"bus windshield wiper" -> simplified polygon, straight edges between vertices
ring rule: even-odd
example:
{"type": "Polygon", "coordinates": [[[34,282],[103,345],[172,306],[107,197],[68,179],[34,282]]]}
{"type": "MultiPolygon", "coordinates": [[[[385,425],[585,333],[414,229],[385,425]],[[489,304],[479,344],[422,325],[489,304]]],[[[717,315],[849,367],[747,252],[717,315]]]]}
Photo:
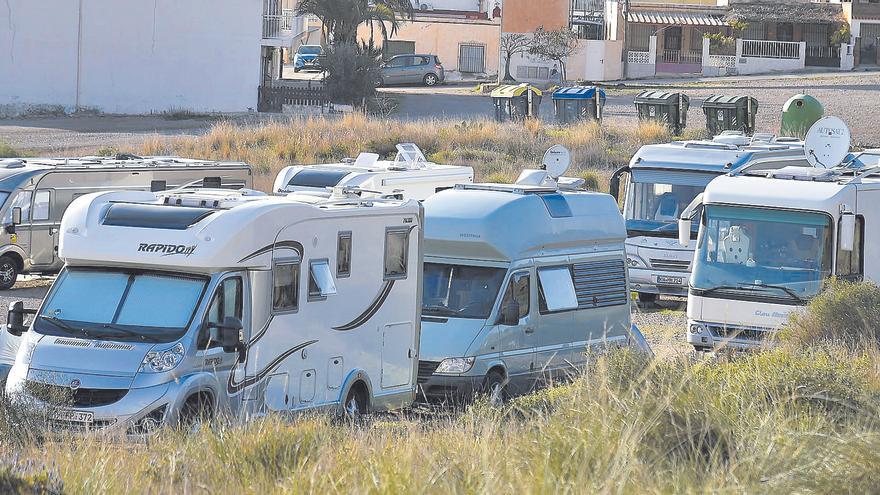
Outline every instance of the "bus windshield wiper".
{"type": "Polygon", "coordinates": [[[793,289],[780,285],[769,284],[763,283],[752,283],[748,284],[742,284],[746,287],[754,287],[774,289],[780,290],[789,296],[796,301],[800,303],[806,302],[804,298],[800,297],[793,289]]]}
{"type": "Polygon", "coordinates": [[[83,328],[79,328],[72,326],[64,320],[61,319],[55,316],[47,315],[40,315],[40,319],[41,318],[51,323],[55,326],[70,333],[79,333],[83,334],[87,338],[92,338],[88,331],[83,328]]]}
{"type": "Polygon", "coordinates": [[[139,339],[143,341],[156,341],[156,339],[148,336],[136,331],[117,325],[110,323],[102,324],[102,328],[111,330],[119,332],[120,334],[132,337],[139,339]]]}
{"type": "Polygon", "coordinates": [[[422,309],[423,313],[434,313],[435,316],[458,316],[459,312],[445,306],[435,305],[430,306],[424,306],[422,309]]]}
{"type": "Polygon", "coordinates": [[[722,291],[748,291],[753,292],[758,289],[740,285],[720,285],[709,288],[704,289],[697,287],[692,288],[698,291],[705,295],[715,292],[722,291]]]}

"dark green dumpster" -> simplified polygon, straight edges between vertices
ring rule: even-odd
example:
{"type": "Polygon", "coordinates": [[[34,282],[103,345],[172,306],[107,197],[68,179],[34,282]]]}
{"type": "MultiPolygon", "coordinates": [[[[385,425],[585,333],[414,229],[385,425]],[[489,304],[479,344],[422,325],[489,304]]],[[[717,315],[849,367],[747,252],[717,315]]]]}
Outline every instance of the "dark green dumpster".
{"type": "Polygon", "coordinates": [[[576,86],[572,87],[565,87],[557,89],[552,95],[556,117],[559,124],[564,124],[587,120],[601,121],[606,95],[604,90],[591,86],[576,86]]]}
{"type": "Polygon", "coordinates": [[[706,116],[706,125],[710,136],[716,136],[725,131],[739,131],[746,135],[752,135],[755,130],[755,119],[758,108],[757,98],[741,95],[732,96],[720,95],[711,95],[702,103],[702,108],[706,116]]]}
{"type": "Polygon", "coordinates": [[[674,134],[679,135],[686,126],[687,112],[689,105],[689,98],[684,93],[673,93],[658,91],[644,91],[635,97],[634,103],[638,112],[639,120],[646,121],[655,121],[667,125],[674,134]]]}
{"type": "Polygon", "coordinates": [[[824,109],[821,103],[813,97],[808,95],[798,94],[789,99],[784,105],[782,113],[781,125],[779,135],[787,137],[795,137],[803,139],[810,127],[824,115],[824,109]]]}
{"type": "Polygon", "coordinates": [[[536,87],[523,83],[525,84],[500,86],[491,92],[495,110],[495,118],[500,122],[508,120],[521,121],[527,118],[537,118],[542,98],[542,91],[536,87]]]}

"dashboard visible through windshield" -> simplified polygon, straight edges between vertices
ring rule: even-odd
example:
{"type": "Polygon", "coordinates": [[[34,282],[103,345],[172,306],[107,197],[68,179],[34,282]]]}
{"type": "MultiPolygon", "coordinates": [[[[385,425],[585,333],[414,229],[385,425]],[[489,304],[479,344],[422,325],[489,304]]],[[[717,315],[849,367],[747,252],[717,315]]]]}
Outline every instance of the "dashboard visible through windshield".
{"type": "Polygon", "coordinates": [[[207,283],[207,278],[180,276],[161,273],[75,269],[66,269],[58,278],[35,322],[35,328],[39,333],[109,340],[156,342],[170,342],[179,338],[185,333],[203,296],[207,283]]]}
{"type": "Polygon", "coordinates": [[[832,219],[825,213],[776,210],[759,208],[707,205],[705,211],[704,222],[694,266],[692,283],[693,289],[704,292],[713,292],[764,297],[769,296],[800,305],[819,292],[824,281],[832,273],[832,219]]]}
{"type": "Polygon", "coordinates": [[[501,268],[448,264],[424,263],[423,314],[429,316],[480,319],[488,318],[503,282],[506,270],[501,268]]]}
{"type": "MultiPolygon", "coordinates": [[[[667,237],[677,237],[678,219],[680,215],[698,194],[702,193],[705,188],[703,185],[683,185],[668,183],[632,182],[630,186],[625,207],[625,214],[627,230],[633,235],[657,235],[667,237]]],[[[699,226],[695,222],[693,228],[695,234],[699,226]]]]}

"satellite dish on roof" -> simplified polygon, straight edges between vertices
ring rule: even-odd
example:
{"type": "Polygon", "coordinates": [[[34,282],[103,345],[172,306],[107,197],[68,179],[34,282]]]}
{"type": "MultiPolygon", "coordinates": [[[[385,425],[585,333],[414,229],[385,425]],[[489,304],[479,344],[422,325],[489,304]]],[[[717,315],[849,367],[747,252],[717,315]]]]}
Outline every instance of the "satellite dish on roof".
{"type": "Polygon", "coordinates": [[[546,151],[542,161],[542,167],[552,179],[557,179],[563,175],[571,164],[571,153],[567,148],[561,145],[554,145],[546,151]]]}
{"type": "Polygon", "coordinates": [[[851,141],[851,134],[849,128],[840,118],[829,116],[817,120],[807,132],[804,143],[804,148],[807,160],[813,167],[822,168],[832,168],[838,166],[849,153],[851,141]]]}

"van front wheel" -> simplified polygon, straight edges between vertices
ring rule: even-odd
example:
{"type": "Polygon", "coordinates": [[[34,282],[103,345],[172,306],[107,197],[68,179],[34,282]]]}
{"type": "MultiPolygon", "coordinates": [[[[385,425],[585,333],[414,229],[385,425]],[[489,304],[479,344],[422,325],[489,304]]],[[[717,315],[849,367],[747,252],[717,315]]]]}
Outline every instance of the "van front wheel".
{"type": "Polygon", "coordinates": [[[19,272],[18,264],[10,256],[0,256],[0,290],[7,290],[12,288],[16,282],[19,272]]]}
{"type": "Polygon", "coordinates": [[[507,382],[506,378],[501,372],[492,370],[485,378],[483,386],[483,393],[487,398],[491,406],[500,406],[508,399],[507,388],[507,382]]]}

